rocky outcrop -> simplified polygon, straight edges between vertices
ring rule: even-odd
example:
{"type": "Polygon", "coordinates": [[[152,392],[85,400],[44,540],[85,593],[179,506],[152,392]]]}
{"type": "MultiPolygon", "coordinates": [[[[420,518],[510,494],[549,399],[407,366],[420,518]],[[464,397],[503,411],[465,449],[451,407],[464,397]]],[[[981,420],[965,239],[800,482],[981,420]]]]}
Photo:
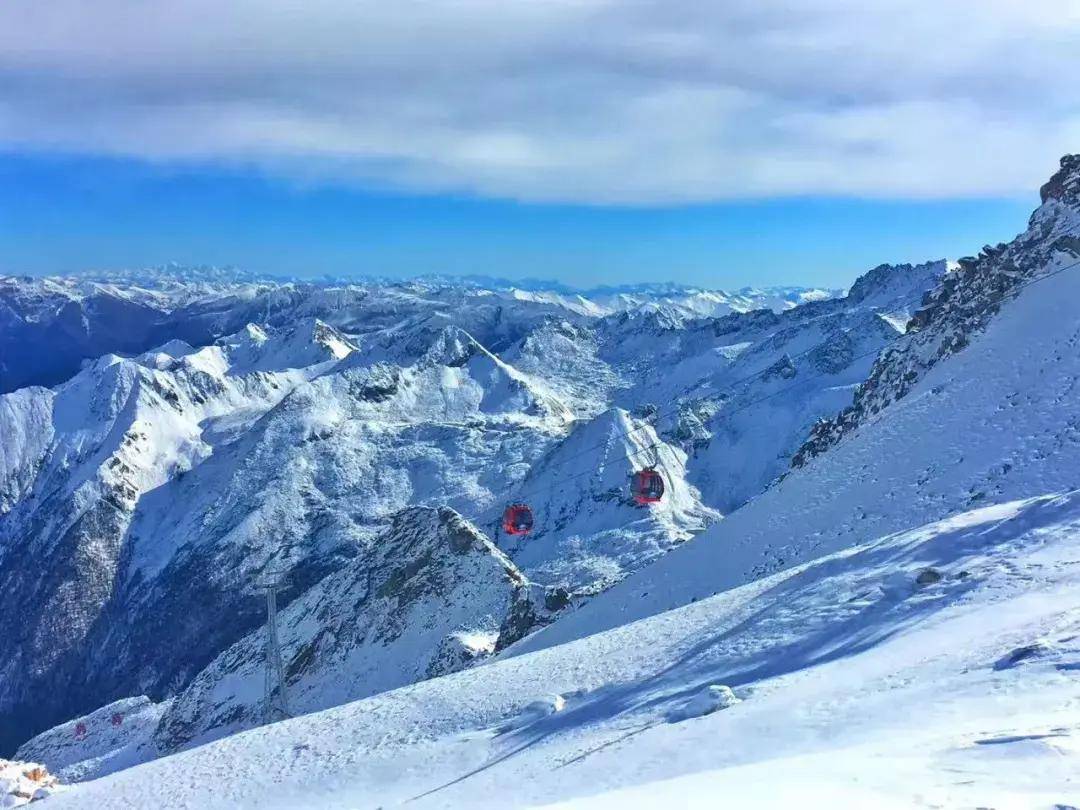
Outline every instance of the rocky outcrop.
{"type": "Polygon", "coordinates": [[[792,459],[792,466],[800,467],[827,450],[880,411],[905,396],[931,367],[966,347],[1008,301],[1016,288],[1042,273],[1080,260],[1080,154],[1062,157],[1060,169],[1041,190],[1043,203],[1031,216],[1027,230],[1011,242],[983,248],[978,256],[961,259],[956,269],[946,275],[935,289],[928,293],[908,325],[906,336],[883,352],[870,371],[868,378],[856,390],[853,403],[834,417],[819,421],[792,459]]]}
{"type": "MultiPolygon", "coordinates": [[[[280,613],[278,620],[290,711],[295,714],[314,711],[468,667],[549,620],[565,602],[530,585],[513,563],[478,529],[450,508],[413,507],[399,512],[367,552],[307,591],[280,613]]],[[[169,705],[154,735],[160,750],[172,750],[259,723],[262,719],[266,635],[262,628],[225,650],[169,705]]]]}
{"type": "Polygon", "coordinates": [[[15,761],[0,758],[0,808],[17,807],[48,798],[62,788],[59,782],[45,767],[35,762],[15,761]]]}
{"type": "Polygon", "coordinates": [[[58,725],[24,743],[15,753],[17,759],[41,762],[66,783],[95,779],[153,757],[156,753],[151,744],[151,737],[168,703],[154,703],[144,696],[111,702],[87,715],[80,716],[58,725]]]}
{"type": "Polygon", "coordinates": [[[1059,170],[1040,189],[1040,197],[1043,204],[1053,201],[1075,206],[1080,196],[1080,154],[1062,156],[1059,170]]]}

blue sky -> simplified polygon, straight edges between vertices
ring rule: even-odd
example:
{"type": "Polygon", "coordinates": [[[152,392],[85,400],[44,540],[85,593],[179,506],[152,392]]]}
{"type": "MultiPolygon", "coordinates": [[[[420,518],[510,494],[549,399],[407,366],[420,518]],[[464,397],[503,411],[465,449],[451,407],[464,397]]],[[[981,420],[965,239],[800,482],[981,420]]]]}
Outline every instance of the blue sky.
{"type": "Polygon", "coordinates": [[[164,263],[228,264],[276,273],[407,275],[432,272],[548,277],[583,286],[654,279],[723,286],[792,283],[842,286],[874,263],[963,255],[1019,232],[1061,155],[1080,149],[1080,8],[1075,0],[636,0],[400,0],[199,0],[143,2],[128,0],[18,0],[0,4],[0,269],[36,273],[164,263]]]}
{"type": "Polygon", "coordinates": [[[1021,229],[1038,196],[995,199],[913,201],[807,198],[654,206],[522,203],[446,194],[375,193],[333,184],[302,185],[258,172],[189,165],[150,165],[133,160],[10,154],[0,155],[0,272],[42,274],[169,263],[231,264],[255,271],[312,276],[323,274],[407,276],[431,272],[488,274],[510,278],[541,277],[578,285],[667,280],[718,287],[783,284],[846,286],[860,273],[882,261],[913,261],[970,254],[986,243],[1008,239],[1021,229]]]}

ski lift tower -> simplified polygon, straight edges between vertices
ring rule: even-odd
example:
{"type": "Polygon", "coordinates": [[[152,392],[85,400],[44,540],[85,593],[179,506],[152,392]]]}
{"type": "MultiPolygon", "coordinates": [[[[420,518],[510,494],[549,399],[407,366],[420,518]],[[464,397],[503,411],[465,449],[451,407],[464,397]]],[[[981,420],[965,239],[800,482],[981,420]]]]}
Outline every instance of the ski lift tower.
{"type": "Polygon", "coordinates": [[[284,571],[269,571],[263,573],[255,586],[266,595],[267,620],[263,717],[264,725],[291,717],[288,705],[286,686],[276,619],[277,610],[276,597],[278,592],[288,587],[288,581],[284,571]]]}

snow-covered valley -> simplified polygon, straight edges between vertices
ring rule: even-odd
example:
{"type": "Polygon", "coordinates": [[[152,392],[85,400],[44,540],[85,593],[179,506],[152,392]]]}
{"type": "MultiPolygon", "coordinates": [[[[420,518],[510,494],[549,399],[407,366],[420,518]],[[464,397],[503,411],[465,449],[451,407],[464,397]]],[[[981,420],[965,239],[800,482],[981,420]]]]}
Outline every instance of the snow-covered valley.
{"type": "Polygon", "coordinates": [[[152,310],[153,346],[113,346],[47,388],[19,383],[0,402],[0,753],[43,764],[71,785],[47,800],[54,807],[519,807],[729,806],[1080,807],[1080,293],[1080,155],[1065,158],[1022,235],[967,260],[872,268],[843,297],[811,290],[720,292],[667,288],[588,292],[432,281],[319,286],[198,274],[0,282],[3,345],[51,322],[45,314],[81,306],[88,336],[102,294],[152,310]],[[262,585],[279,577],[280,642],[294,719],[262,726],[266,648],[262,585]],[[629,475],[647,466],[663,475],[665,498],[650,506],[629,497],[629,475]],[[527,501],[537,518],[532,533],[513,536],[499,527],[504,507],[527,501]]]}

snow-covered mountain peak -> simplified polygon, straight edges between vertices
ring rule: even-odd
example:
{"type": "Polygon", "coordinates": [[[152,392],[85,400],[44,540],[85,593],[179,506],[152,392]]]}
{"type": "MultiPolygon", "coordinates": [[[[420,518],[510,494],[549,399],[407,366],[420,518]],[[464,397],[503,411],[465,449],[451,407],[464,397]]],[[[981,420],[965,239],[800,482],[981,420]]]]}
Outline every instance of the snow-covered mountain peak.
{"type": "Polygon", "coordinates": [[[416,364],[417,373],[430,377],[431,369],[438,369],[439,387],[455,389],[464,386],[479,386],[481,393],[478,408],[485,413],[519,413],[531,416],[546,416],[568,423],[573,417],[571,411],[545,383],[515,368],[490,351],[464,329],[456,325],[448,325],[438,331],[429,347],[416,364]]]}
{"type": "Polygon", "coordinates": [[[279,283],[290,279],[251,272],[233,266],[189,265],[175,262],[140,268],[91,270],[77,274],[76,278],[105,287],[110,286],[120,288],[136,286],[152,289],[164,289],[185,286],[200,286],[204,288],[228,285],[262,283],[279,283]]]}
{"type": "MultiPolygon", "coordinates": [[[[687,479],[685,453],[663,441],[646,420],[633,417],[624,409],[614,408],[576,426],[569,437],[548,454],[536,461],[522,481],[507,495],[510,500],[527,500],[537,517],[534,532],[522,537],[501,537],[500,542],[527,575],[539,582],[564,587],[574,593],[590,592],[606,586],[688,538],[721,516],[703,504],[699,492],[687,479]],[[647,467],[656,468],[665,480],[666,494],[663,502],[645,507],[634,503],[629,490],[631,474],[647,467]]],[[[498,513],[488,517],[496,525],[498,513]]]]}
{"type": "Polygon", "coordinates": [[[468,331],[455,324],[449,324],[439,329],[431,343],[420,359],[421,364],[441,365],[451,367],[461,367],[476,355],[483,355],[492,360],[496,359],[468,331]]]}
{"type": "Polygon", "coordinates": [[[343,359],[356,350],[356,346],[341,332],[318,318],[303,318],[288,326],[276,328],[249,324],[235,334],[218,340],[215,345],[221,347],[232,374],[249,373],[255,371],[282,371],[288,369],[305,369],[316,367],[320,371],[326,368],[326,364],[343,359]]]}
{"type": "Polygon", "coordinates": [[[917,265],[907,264],[885,264],[879,265],[866,272],[855,281],[847,295],[848,302],[880,309],[885,308],[899,299],[907,302],[919,296],[922,292],[935,286],[947,274],[949,266],[946,260],[938,260],[917,265]]]}

